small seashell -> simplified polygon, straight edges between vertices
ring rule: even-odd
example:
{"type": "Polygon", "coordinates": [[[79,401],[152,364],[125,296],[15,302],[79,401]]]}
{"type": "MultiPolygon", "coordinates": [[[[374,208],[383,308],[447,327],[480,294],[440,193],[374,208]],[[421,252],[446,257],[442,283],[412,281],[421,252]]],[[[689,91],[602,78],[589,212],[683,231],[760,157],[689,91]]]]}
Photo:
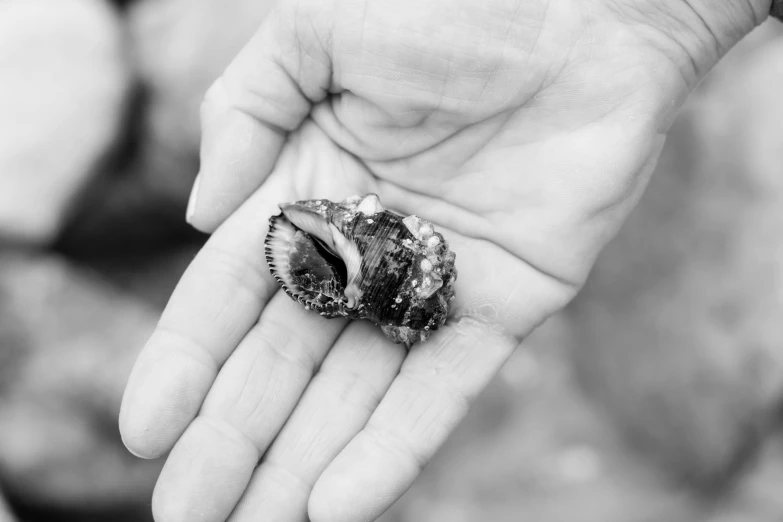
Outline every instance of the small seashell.
{"type": "Polygon", "coordinates": [[[368,320],[380,325],[386,336],[394,342],[410,345],[427,339],[431,333],[444,325],[454,293],[452,286],[456,276],[455,255],[448,249],[448,244],[432,225],[416,216],[403,217],[383,209],[377,195],[370,194],[363,197],[354,196],[339,203],[323,200],[310,200],[281,204],[282,213],[271,218],[269,231],[265,243],[265,253],[270,270],[286,293],[301,304],[325,317],[343,317],[368,320]]]}

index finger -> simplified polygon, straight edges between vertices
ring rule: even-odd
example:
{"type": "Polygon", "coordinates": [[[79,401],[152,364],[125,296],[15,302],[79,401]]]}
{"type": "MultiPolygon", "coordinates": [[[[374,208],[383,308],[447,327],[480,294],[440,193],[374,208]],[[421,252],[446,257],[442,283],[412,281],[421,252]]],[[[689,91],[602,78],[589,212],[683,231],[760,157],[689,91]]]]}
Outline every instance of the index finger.
{"type": "Polygon", "coordinates": [[[220,368],[258,318],[263,308],[279,288],[267,268],[263,255],[269,215],[277,212],[276,202],[288,200],[291,196],[282,180],[271,176],[267,183],[216,231],[186,270],[175,290],[156,329],[137,360],[126,388],[120,414],[120,431],[125,444],[132,453],[145,458],[156,458],[171,448],[197,413],[220,368]]]}

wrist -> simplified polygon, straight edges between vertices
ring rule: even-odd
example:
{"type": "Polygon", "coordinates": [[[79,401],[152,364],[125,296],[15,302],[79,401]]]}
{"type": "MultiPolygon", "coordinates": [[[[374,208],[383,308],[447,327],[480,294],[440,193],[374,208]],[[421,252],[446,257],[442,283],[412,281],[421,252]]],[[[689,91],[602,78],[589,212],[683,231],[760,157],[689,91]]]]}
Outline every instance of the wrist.
{"type": "Polygon", "coordinates": [[[642,38],[666,55],[679,69],[691,89],[717,62],[725,53],[769,16],[773,0],[609,0],[612,10],[622,22],[632,24],[642,38]]]}

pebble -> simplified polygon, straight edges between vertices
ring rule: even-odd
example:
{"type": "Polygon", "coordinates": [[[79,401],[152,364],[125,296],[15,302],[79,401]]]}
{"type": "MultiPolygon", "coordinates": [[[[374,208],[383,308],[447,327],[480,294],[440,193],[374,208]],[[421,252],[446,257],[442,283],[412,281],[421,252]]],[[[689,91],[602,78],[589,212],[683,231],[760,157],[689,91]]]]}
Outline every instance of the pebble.
{"type": "Polygon", "coordinates": [[[129,69],[122,46],[122,36],[118,19],[111,7],[101,0],[6,0],[0,3],[0,141],[3,145],[0,149],[0,238],[24,243],[43,244],[52,241],[63,225],[64,217],[74,198],[96,173],[96,167],[118,135],[129,84],[129,69]]]}
{"type": "MultiPolygon", "coordinates": [[[[5,481],[22,486],[15,490],[18,499],[50,506],[78,506],[83,509],[133,502],[147,502],[162,462],[144,461],[133,457],[122,445],[116,427],[121,396],[132,365],[158,319],[158,310],[135,296],[121,292],[102,277],[74,268],[58,256],[36,255],[27,256],[4,253],[0,256],[0,337],[2,365],[0,369],[0,466],[5,481]]],[[[171,280],[154,286],[173,287],[171,280]]]]}

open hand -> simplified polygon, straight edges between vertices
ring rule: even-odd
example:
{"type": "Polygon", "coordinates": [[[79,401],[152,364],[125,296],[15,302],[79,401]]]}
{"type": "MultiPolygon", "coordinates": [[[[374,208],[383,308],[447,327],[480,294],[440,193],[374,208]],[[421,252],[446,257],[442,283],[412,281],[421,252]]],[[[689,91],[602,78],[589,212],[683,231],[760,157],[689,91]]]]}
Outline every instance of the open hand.
{"type": "Polygon", "coordinates": [[[764,2],[721,2],[576,0],[321,1],[283,2],[209,92],[203,108],[202,166],[189,213],[189,222],[214,234],[186,272],[132,374],[123,403],[121,430],[128,448],[148,459],[171,451],[156,489],[152,507],[158,521],[367,521],[375,519],[404,492],[516,346],[535,327],[568,302],[583,283],[599,251],[614,234],[642,192],[676,108],[709,67],[766,13],[764,2]],[[375,192],[387,208],[433,221],[457,254],[458,277],[451,320],[427,342],[408,350],[388,342],[372,324],[325,319],[304,310],[279,290],[262,257],[268,219],[279,202],[321,198],[334,199],[375,192]]]}

